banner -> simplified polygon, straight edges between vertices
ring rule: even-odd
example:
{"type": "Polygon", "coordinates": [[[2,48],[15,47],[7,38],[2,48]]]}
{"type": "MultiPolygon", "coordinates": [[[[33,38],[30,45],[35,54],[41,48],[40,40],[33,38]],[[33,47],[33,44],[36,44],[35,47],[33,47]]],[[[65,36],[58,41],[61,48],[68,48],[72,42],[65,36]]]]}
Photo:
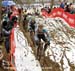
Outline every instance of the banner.
{"type": "Polygon", "coordinates": [[[51,13],[48,14],[45,10],[43,11],[42,12],[42,16],[45,16],[47,18],[48,17],[52,18],[59,17],[65,20],[70,26],[74,28],[75,26],[75,14],[71,14],[67,12],[66,12],[61,8],[55,8],[57,9],[53,9],[51,12],[51,13]]]}

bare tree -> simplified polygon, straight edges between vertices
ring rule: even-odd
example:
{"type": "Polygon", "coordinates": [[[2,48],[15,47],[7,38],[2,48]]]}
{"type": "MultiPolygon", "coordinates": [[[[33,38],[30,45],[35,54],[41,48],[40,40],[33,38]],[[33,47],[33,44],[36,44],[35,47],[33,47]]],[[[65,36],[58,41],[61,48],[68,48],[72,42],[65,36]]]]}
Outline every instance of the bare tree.
{"type": "Polygon", "coordinates": [[[42,4],[44,7],[44,1],[42,0],[42,4]]]}
{"type": "Polygon", "coordinates": [[[52,8],[54,4],[54,0],[51,0],[51,8],[52,8]]]}
{"type": "Polygon", "coordinates": [[[1,4],[2,0],[0,0],[0,41],[1,39],[1,4]]]}
{"type": "Polygon", "coordinates": [[[31,0],[26,0],[26,5],[27,3],[29,7],[30,5],[31,4],[35,1],[31,0]]]}
{"type": "Polygon", "coordinates": [[[73,0],[73,3],[75,3],[75,0],[73,0]]]}

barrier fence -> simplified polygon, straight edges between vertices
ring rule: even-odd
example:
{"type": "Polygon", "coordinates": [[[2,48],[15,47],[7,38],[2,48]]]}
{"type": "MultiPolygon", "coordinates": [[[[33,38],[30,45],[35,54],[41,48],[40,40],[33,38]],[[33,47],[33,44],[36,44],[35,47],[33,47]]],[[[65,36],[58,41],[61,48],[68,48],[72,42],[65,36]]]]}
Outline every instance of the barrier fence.
{"type": "Polygon", "coordinates": [[[47,18],[52,18],[59,17],[65,20],[70,26],[74,28],[75,26],[75,14],[71,14],[67,12],[63,11],[65,10],[61,8],[55,8],[57,9],[53,9],[51,12],[51,13],[48,14],[47,11],[43,10],[42,12],[42,16],[47,17],[45,18],[49,17],[47,18]]]}

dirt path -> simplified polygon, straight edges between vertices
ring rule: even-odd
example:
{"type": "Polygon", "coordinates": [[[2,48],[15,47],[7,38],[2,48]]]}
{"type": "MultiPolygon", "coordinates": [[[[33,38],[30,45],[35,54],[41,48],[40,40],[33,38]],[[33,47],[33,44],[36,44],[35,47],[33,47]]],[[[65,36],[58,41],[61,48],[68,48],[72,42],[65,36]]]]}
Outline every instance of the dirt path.
{"type": "MultiPolygon", "coordinates": [[[[43,71],[61,71],[60,69],[60,65],[59,67],[58,63],[56,63],[51,60],[50,59],[50,58],[46,56],[42,56],[39,62],[40,62],[40,63],[42,70],[43,71]]],[[[34,47],[33,50],[34,52],[37,52],[35,51],[34,50],[36,50],[34,47]]],[[[35,53],[35,55],[37,60],[37,57],[35,53]]]]}

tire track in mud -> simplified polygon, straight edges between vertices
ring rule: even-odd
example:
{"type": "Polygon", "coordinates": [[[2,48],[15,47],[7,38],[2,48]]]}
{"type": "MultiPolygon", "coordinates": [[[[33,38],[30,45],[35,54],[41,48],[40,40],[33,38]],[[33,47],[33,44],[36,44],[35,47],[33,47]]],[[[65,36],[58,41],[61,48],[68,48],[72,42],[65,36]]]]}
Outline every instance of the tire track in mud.
{"type": "Polygon", "coordinates": [[[39,61],[42,68],[42,71],[60,71],[60,67],[59,69],[60,65],[59,67],[58,63],[52,61],[52,59],[51,61],[49,57],[44,57],[39,61]]]}

